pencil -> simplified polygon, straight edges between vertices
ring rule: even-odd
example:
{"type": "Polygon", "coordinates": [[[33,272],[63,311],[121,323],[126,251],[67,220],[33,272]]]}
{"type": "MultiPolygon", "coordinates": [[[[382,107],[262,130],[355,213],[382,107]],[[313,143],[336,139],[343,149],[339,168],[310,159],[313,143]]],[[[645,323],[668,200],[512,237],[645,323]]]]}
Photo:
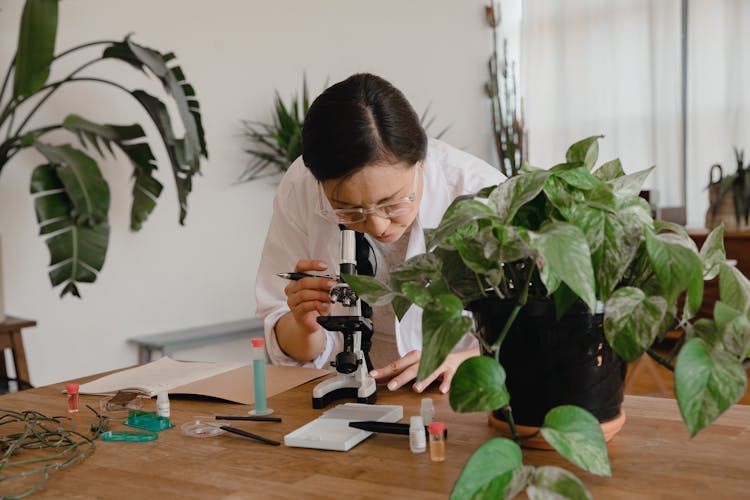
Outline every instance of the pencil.
{"type": "Polygon", "coordinates": [[[222,420],[245,421],[252,421],[275,422],[280,422],[283,420],[279,417],[259,416],[224,416],[220,415],[215,417],[216,420],[222,420]]]}
{"type": "Polygon", "coordinates": [[[222,425],[220,428],[228,432],[232,433],[262,442],[263,443],[275,446],[279,446],[280,442],[263,437],[240,429],[229,426],[222,425]]]}

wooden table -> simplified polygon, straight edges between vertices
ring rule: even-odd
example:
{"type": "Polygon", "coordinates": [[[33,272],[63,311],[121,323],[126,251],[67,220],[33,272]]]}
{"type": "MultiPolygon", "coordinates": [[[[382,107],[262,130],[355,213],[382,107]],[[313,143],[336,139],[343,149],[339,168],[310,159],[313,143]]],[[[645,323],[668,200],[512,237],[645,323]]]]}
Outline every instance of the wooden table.
{"type": "MultiPolygon", "coordinates": [[[[16,377],[19,382],[19,386],[30,387],[30,380],[25,355],[21,330],[24,328],[36,326],[36,321],[19,318],[11,316],[6,316],[5,321],[0,322],[0,355],[5,348],[11,348],[16,373],[16,377]]],[[[7,380],[7,373],[4,356],[0,356],[0,377],[7,380]]]]}
{"type": "MultiPolygon", "coordinates": [[[[96,451],[82,462],[62,471],[52,473],[42,490],[30,498],[195,498],[282,498],[298,500],[304,498],[425,498],[446,499],[466,460],[480,444],[497,435],[487,424],[486,414],[457,414],[450,411],[447,396],[432,392],[437,418],[446,421],[449,432],[445,463],[432,463],[428,454],[411,454],[406,436],[380,434],[372,436],[347,453],[269,446],[232,435],[201,439],[181,435],[179,425],[195,415],[246,414],[248,406],[200,401],[171,399],[172,420],[178,427],[159,434],[158,440],[147,443],[97,442],[96,451]]],[[[690,441],[673,400],[628,395],[624,406],[628,417],[624,428],[609,445],[613,478],[596,477],[577,469],[553,452],[524,450],[524,462],[533,465],[558,465],[573,471],[583,480],[596,499],[687,498],[747,498],[750,493],[750,406],[735,406],[711,427],[690,441]]],[[[322,413],[310,407],[312,382],[269,399],[269,406],[284,419],[282,423],[245,422],[237,426],[283,442],[283,436],[322,413]]],[[[50,414],[65,414],[67,407],[61,384],[0,396],[0,407],[17,410],[34,409],[50,414]]],[[[418,413],[421,397],[406,389],[392,393],[380,388],[379,403],[404,405],[404,416],[418,413]]],[[[85,430],[94,420],[86,408],[74,416],[77,429],[85,430]]],[[[98,397],[82,396],[82,403],[96,404],[98,397]]],[[[147,410],[156,404],[149,400],[147,410]]]]}

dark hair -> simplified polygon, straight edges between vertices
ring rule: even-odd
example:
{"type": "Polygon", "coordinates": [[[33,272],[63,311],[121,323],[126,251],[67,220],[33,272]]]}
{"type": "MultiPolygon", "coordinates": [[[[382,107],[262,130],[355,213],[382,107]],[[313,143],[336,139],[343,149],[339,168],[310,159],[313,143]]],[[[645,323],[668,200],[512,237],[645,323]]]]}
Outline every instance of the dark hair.
{"type": "Polygon", "coordinates": [[[402,93],[383,78],[371,74],[363,73],[354,75],[330,87],[314,100],[305,118],[302,133],[303,161],[319,181],[349,177],[365,166],[380,161],[395,163],[402,161],[412,164],[424,159],[427,146],[427,137],[418,116],[402,93]]]}

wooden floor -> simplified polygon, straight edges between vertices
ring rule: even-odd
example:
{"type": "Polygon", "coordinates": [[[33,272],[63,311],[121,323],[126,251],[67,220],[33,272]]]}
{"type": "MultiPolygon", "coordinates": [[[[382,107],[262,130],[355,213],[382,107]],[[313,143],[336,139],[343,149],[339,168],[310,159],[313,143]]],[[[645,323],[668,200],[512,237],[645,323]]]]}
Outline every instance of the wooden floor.
{"type": "MultiPolygon", "coordinates": [[[[644,354],[640,359],[635,362],[629,364],[625,388],[625,394],[652,396],[670,398],[674,398],[674,390],[673,373],[659,364],[647,355],[644,354]]],[[[738,403],[750,406],[750,386],[738,403]]],[[[748,377],[750,380],[750,368],[748,371],[748,377]]]]}

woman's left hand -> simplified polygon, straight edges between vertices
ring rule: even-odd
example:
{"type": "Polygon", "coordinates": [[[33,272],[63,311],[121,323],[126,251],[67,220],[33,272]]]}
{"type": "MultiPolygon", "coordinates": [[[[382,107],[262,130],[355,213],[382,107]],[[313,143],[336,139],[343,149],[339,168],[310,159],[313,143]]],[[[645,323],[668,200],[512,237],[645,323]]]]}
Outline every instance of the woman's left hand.
{"type": "MultiPolygon", "coordinates": [[[[378,381],[382,381],[391,378],[387,385],[388,390],[394,391],[416,378],[418,371],[421,354],[421,350],[412,350],[404,356],[381,368],[375,368],[369,374],[378,381]]],[[[444,394],[449,391],[453,376],[458,367],[465,359],[480,355],[479,347],[465,351],[449,354],[443,363],[431,374],[423,380],[412,385],[412,389],[417,393],[421,393],[437,378],[441,379],[439,390],[444,394]]]]}

